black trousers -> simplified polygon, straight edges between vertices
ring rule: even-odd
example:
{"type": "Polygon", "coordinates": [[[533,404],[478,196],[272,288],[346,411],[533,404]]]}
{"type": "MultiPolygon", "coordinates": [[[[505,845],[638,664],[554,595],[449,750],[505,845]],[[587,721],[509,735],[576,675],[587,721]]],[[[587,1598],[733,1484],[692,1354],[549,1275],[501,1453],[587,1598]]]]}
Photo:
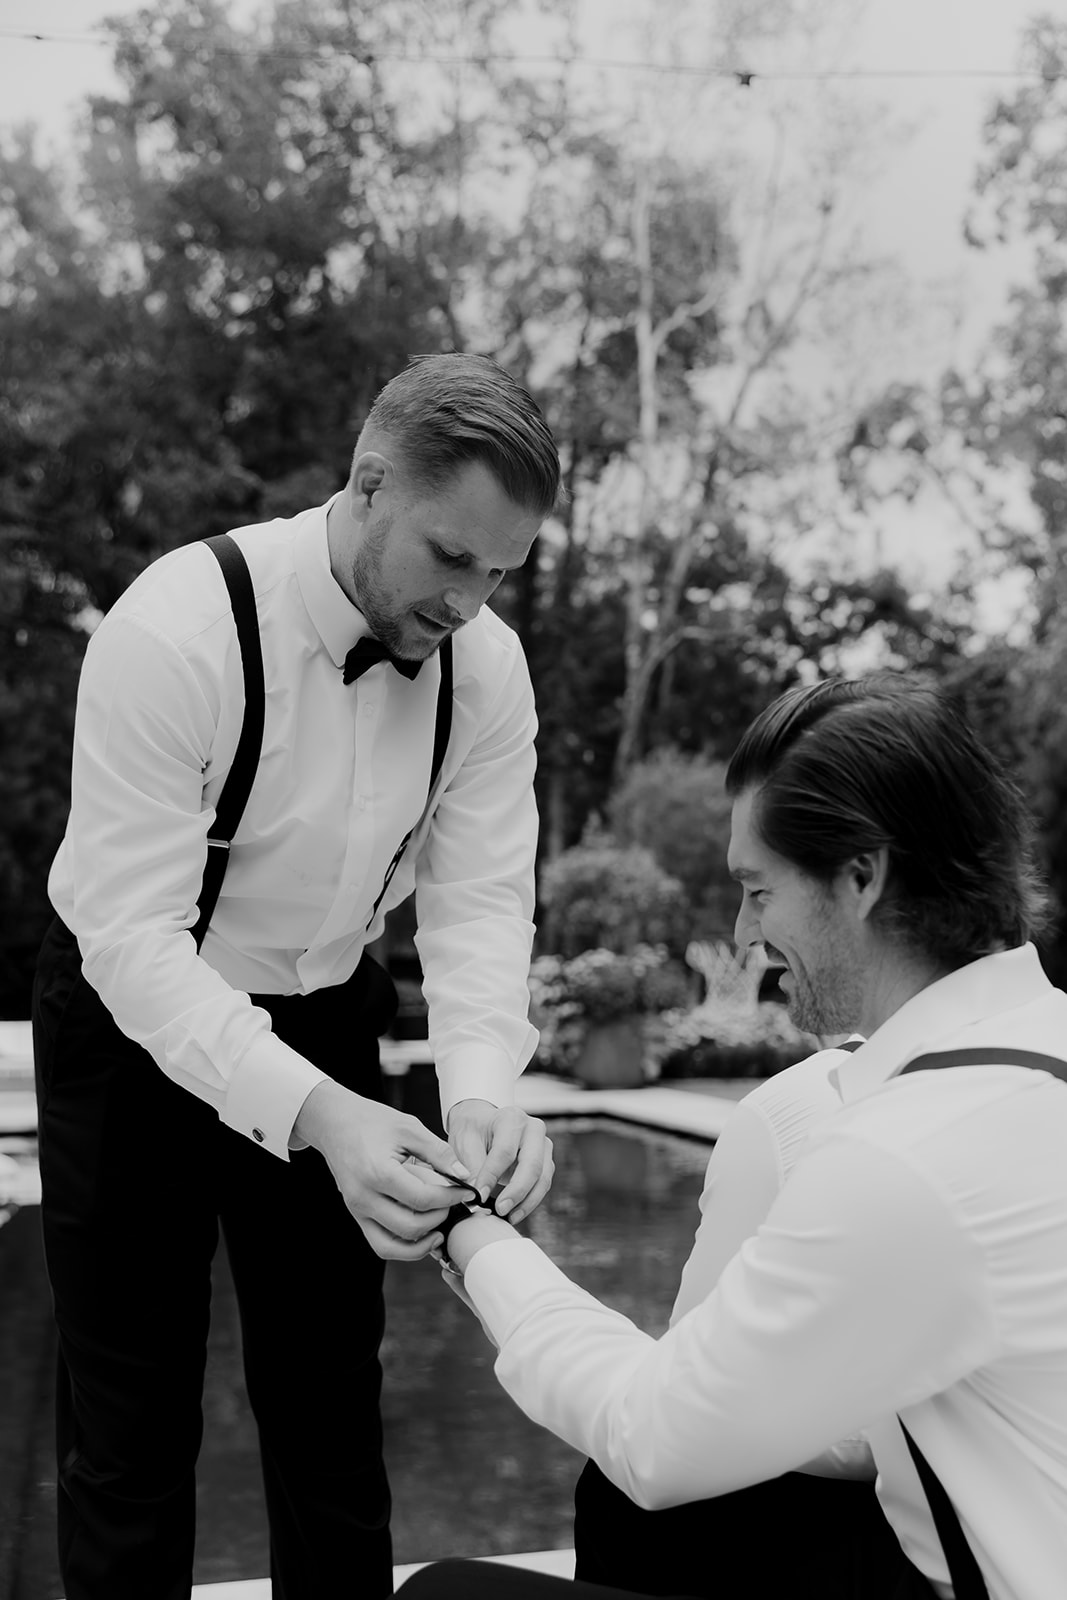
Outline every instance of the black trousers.
{"type": "MultiPolygon", "coordinates": [[[[379,1347],[384,1327],[383,1262],[371,1251],[317,1151],[294,1152],[288,1165],[222,1124],[213,1109],[173,1082],[121,1032],[81,973],[76,941],[56,922],[44,940],[36,978],[33,1011],[45,1252],[59,1335],[57,1390],[58,1518],[60,1561],[67,1600],[188,1600],[192,1581],[196,1460],[200,1444],[212,1258],[223,1229],[240,1310],[246,1383],[260,1438],[276,1600],[376,1600],[393,1592],[389,1492],[382,1455],[379,1347]]],[[[252,997],[271,1013],[276,1034],[333,1077],[367,1097],[382,1098],[377,1039],[395,1013],[395,990],[380,968],[366,958],[349,984],[308,996],[252,997]]]]}
{"type": "MultiPolygon", "coordinates": [[[[448,1560],[424,1568],[410,1578],[398,1592],[400,1600],[648,1600],[642,1593],[578,1580],[572,1581],[486,1561],[448,1560]]],[[[709,1546],[705,1561],[715,1593],[722,1600],[792,1600],[796,1591],[790,1587],[771,1587],[752,1575],[737,1552],[724,1553],[709,1546]]],[[[906,1578],[894,1593],[894,1600],[936,1600],[935,1591],[920,1578],[925,1587],[911,1587],[911,1580],[906,1578]]],[[[711,1591],[705,1586],[695,1595],[671,1595],[669,1600],[698,1600],[711,1591]]],[[[866,1600],[865,1592],[857,1589],[853,1600],[866,1600]]],[[[655,1595],[665,1595],[666,1591],[656,1589],[655,1595]]]]}
{"type": "Polygon", "coordinates": [[[586,1463],[575,1489],[575,1577],[586,1582],[660,1596],[689,1595],[705,1600],[733,1600],[734,1595],[794,1600],[936,1600],[935,1591],[905,1556],[869,1482],[824,1478],[796,1472],[710,1499],[655,1511],[638,1508],[591,1462],[586,1463]]]}
{"type": "Polygon", "coordinates": [[[655,1512],[639,1509],[589,1462],[577,1484],[575,1529],[576,1577],[573,1582],[501,1565],[474,1561],[446,1561],[423,1569],[402,1586],[399,1600],[637,1600],[650,1595],[676,1600],[922,1600],[936,1600],[935,1591],[905,1556],[880,1510],[871,1484],[818,1478],[796,1473],[715,1498],[655,1512]]]}

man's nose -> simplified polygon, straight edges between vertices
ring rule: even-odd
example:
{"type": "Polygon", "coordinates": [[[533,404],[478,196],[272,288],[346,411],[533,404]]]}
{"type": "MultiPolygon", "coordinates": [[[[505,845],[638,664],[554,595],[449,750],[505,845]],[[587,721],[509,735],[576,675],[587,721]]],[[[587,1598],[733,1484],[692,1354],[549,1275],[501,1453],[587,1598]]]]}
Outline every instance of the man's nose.
{"type": "Polygon", "coordinates": [[[452,612],[467,622],[473,619],[497,586],[497,580],[487,575],[483,577],[472,574],[459,581],[455,581],[444,591],[443,599],[452,612]]]}
{"type": "Polygon", "coordinates": [[[751,902],[747,894],[743,893],[740,907],[735,921],[734,940],[738,950],[746,950],[750,945],[760,942],[758,918],[754,915],[751,902]]]}

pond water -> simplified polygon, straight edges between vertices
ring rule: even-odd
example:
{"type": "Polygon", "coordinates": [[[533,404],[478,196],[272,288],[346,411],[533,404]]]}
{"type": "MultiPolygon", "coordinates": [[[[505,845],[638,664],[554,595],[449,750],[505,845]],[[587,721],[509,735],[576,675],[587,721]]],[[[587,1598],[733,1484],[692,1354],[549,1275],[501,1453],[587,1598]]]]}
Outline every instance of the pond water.
{"type": "MultiPolygon", "coordinates": [[[[495,1352],[470,1312],[441,1283],[435,1270],[391,1271],[388,1290],[389,1326],[384,1350],[386,1446],[394,1497],[394,1536],[397,1562],[568,1547],[572,1542],[573,1487],[584,1458],[523,1416],[497,1383],[492,1369],[495,1352]]],[[[577,1283],[651,1333],[663,1332],[698,1219],[697,1202],[709,1153],[707,1146],[622,1125],[588,1121],[551,1125],[557,1173],[546,1202],[522,1227],[577,1283]]]]}
{"type": "MultiPolygon", "coordinates": [[[[427,1261],[387,1271],[388,1328],[383,1349],[386,1450],[394,1501],[394,1558],[397,1564],[460,1555],[485,1555],[568,1547],[572,1542],[572,1489],[583,1462],[577,1453],[525,1419],[497,1383],[492,1371],[494,1352],[474,1317],[443,1284],[436,1264],[427,1261]]],[[[662,1134],[588,1119],[552,1122],[557,1174],[549,1197],[523,1227],[573,1279],[651,1333],[662,1333],[698,1220],[697,1205],[709,1146],[662,1134]]],[[[205,1401],[205,1434],[198,1481],[197,1584],[264,1576],[270,1566],[255,1431],[243,1386],[237,1307],[225,1256],[221,1251],[216,1272],[205,1401]]],[[[24,1596],[61,1591],[53,1572],[55,1488],[47,1420],[42,1411],[32,1462],[37,1487],[23,1563],[37,1575],[24,1596]]]]}

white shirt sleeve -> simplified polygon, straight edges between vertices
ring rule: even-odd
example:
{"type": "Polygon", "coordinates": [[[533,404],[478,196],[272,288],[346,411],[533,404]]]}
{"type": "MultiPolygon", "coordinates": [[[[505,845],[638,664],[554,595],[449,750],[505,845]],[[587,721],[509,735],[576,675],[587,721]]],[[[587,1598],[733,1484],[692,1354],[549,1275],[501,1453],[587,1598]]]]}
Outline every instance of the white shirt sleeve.
{"type": "MultiPolygon", "coordinates": [[[[699,1204],[701,1217],[691,1252],[685,1265],[670,1321],[672,1326],[711,1292],[730,1260],[765,1220],[810,1131],[841,1106],[839,1098],[830,1088],[826,1076],[830,1067],[846,1059],[846,1053],[836,1049],[821,1052],[784,1070],[748,1095],[727,1120],[711,1154],[699,1204]]],[[[871,1480],[877,1475],[869,1444],[861,1435],[837,1441],[828,1451],[798,1468],[813,1475],[871,1480]]]]}
{"type": "Polygon", "coordinates": [[[441,797],[416,867],[417,947],[424,974],[423,986],[429,1012],[429,1035],[438,1071],[443,1115],[461,1098],[481,1098],[501,1106],[514,1102],[515,1080],[532,1056],[539,1035],[527,1019],[529,1000],[527,981],[533,937],[534,880],[537,816],[533,787],[536,723],[533,695],[524,656],[517,646],[511,650],[503,680],[472,747],[441,797]]]}
{"type": "Polygon", "coordinates": [[[74,917],[86,980],[97,991],[123,1033],[145,1048],[172,1079],[216,1108],[222,1120],[286,1160],[290,1132],[303,1100],[325,1075],[274,1036],[268,1015],[227,983],[198,955],[192,936],[212,814],[202,811],[203,773],[211,751],[216,715],[188,661],[171,641],[142,618],[115,613],[90,640],[81,676],[72,775],[74,917]]]}
{"type": "Polygon", "coordinates": [[[527,1414],[597,1462],[606,1475],[636,1503],[651,1510],[709,1497],[777,1476],[813,1458],[843,1437],[951,1385],[991,1356],[996,1342],[975,1244],[958,1229],[941,1200],[901,1160],[861,1140],[831,1133],[799,1164],[757,1233],[726,1266],[713,1292],[656,1341],[573,1284],[528,1240],[500,1242],[477,1252],[466,1273],[465,1287],[499,1349],[496,1375],[527,1414]]]}
{"type": "Polygon", "coordinates": [[[765,1220],[779,1190],[780,1180],[772,1139],[765,1122],[742,1101],[727,1119],[711,1153],[699,1202],[700,1220],[690,1254],[684,1267],[670,1322],[672,1326],[712,1291],[730,1260],[765,1220]]]}

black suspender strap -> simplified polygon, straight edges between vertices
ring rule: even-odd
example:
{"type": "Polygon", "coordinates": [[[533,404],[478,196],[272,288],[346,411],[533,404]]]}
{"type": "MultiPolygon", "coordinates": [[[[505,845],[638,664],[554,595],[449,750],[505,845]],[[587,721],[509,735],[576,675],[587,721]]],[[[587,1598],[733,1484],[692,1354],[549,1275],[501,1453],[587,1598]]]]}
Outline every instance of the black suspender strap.
{"type": "Polygon", "coordinates": [[[1037,1052],[1001,1047],[975,1047],[926,1054],[911,1061],[902,1069],[898,1077],[913,1071],[979,1065],[1014,1065],[1045,1071],[1067,1082],[1067,1060],[1037,1052]]]}
{"type": "Polygon", "coordinates": [[[245,703],[243,725],[235,754],[218,800],[214,825],[208,838],[208,853],[198,905],[198,919],[192,931],[198,951],[202,944],[221,890],[228,862],[230,846],[251,792],[261,752],[264,722],[265,696],[262,653],[254,591],[245,560],[235,541],[225,533],[203,541],[220,565],[230,598],[242,661],[245,703]]]}
{"type": "MultiPolygon", "coordinates": [[[[976,1559],[965,1537],[957,1514],[946,1491],[901,1419],[900,1426],[929,1504],[936,1529],[948,1567],[955,1600],[988,1600],[988,1591],[976,1559]]],[[[1067,1082],[1067,1061],[1041,1053],[1001,1047],[975,1047],[925,1054],[908,1063],[897,1076],[916,1071],[979,1065],[1013,1065],[1042,1070],[1067,1082]]]]}
{"type": "Polygon", "coordinates": [[[965,1537],[957,1514],[943,1486],[902,1421],[898,1419],[929,1504],[938,1536],[949,1571],[954,1600],[989,1600],[988,1591],[976,1559],[965,1537]]]}
{"type": "MultiPolygon", "coordinates": [[[[262,653],[254,593],[248,569],[239,547],[229,535],[222,534],[203,541],[219,563],[230,598],[242,660],[245,698],[244,720],[237,748],[216,807],[215,822],[208,839],[208,854],[198,901],[198,918],[192,932],[199,951],[218,900],[228,863],[230,845],[250,796],[261,752],[264,725],[265,695],[262,653]]],[[[436,710],[434,742],[426,807],[431,803],[451,734],[453,701],[453,662],[451,637],[442,642],[439,652],[441,676],[436,710]]],[[[367,924],[371,924],[415,829],[405,835],[391,861],[367,924]]]]}
{"type": "MultiPolygon", "coordinates": [[[[434,742],[426,805],[423,811],[423,817],[431,803],[443,763],[451,732],[453,704],[453,662],[452,639],[449,635],[439,647],[440,683],[436,710],[434,742]]],[[[370,927],[415,830],[411,829],[402,839],[387,868],[382,887],[375,901],[367,923],[370,927]]]]}
{"type": "Polygon", "coordinates": [[[450,635],[439,649],[441,676],[436,712],[434,742],[428,793],[428,804],[440,774],[451,731],[453,704],[453,663],[452,640],[450,635]]]}

